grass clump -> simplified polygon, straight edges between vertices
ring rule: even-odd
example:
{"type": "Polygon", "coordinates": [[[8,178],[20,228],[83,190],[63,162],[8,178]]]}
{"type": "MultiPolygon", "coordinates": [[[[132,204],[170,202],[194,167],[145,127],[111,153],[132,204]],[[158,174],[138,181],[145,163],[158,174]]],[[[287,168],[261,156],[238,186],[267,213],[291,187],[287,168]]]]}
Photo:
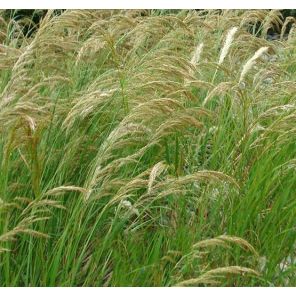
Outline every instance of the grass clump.
{"type": "Polygon", "coordinates": [[[292,28],[287,39],[269,41],[264,38],[266,29],[283,25],[281,14],[277,11],[182,11],[172,14],[160,14],[153,11],[109,11],[67,10],[57,14],[49,10],[34,33],[25,34],[20,23],[0,18],[0,150],[0,278],[2,286],[190,286],[195,285],[248,286],[295,285],[295,221],[296,108],[295,104],[296,40],[292,28]],[[259,21],[262,25],[262,34],[251,34],[259,21]]]}

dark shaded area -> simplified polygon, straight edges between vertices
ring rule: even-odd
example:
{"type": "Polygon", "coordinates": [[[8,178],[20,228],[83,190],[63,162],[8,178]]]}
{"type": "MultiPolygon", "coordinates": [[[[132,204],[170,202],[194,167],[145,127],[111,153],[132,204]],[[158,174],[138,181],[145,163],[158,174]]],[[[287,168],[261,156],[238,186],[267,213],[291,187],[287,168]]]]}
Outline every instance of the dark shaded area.
{"type": "MultiPolygon", "coordinates": [[[[3,16],[6,21],[12,20],[16,21],[21,22],[22,26],[22,31],[25,36],[29,37],[37,30],[42,19],[46,14],[48,10],[44,10],[24,9],[6,9],[3,16]]],[[[54,14],[57,15],[61,14],[64,10],[65,9],[56,9],[58,10],[54,10],[54,14]]]]}
{"type": "MultiPolygon", "coordinates": [[[[280,30],[270,29],[268,30],[267,35],[267,39],[272,40],[276,40],[280,38],[280,32],[281,28],[280,26],[280,30]]],[[[296,17],[296,9],[285,9],[280,11],[283,17],[283,23],[287,17],[296,17]]],[[[292,26],[292,25],[291,21],[287,26],[287,27],[284,33],[286,34],[284,35],[288,35],[288,34],[292,26]]]]}
{"type": "Polygon", "coordinates": [[[281,12],[284,18],[285,18],[289,16],[296,17],[296,9],[283,9],[285,10],[281,10],[281,12]]]}
{"type": "MultiPolygon", "coordinates": [[[[37,30],[42,19],[46,14],[48,10],[39,10],[17,9],[8,9],[4,11],[4,18],[8,21],[12,19],[16,21],[21,21],[23,26],[22,27],[24,35],[29,37],[37,30]]],[[[288,17],[296,17],[296,9],[285,9],[280,11],[283,16],[283,21],[288,17]]],[[[160,10],[153,10],[155,14],[161,15],[174,14],[180,12],[180,10],[168,9],[164,9],[160,10]]],[[[270,29],[268,32],[268,38],[272,40],[277,38],[279,32],[274,29],[270,29]]],[[[58,9],[54,10],[54,14],[58,15],[62,13],[66,9],[58,9]]],[[[286,34],[290,31],[292,24],[287,25],[286,34]]],[[[260,24],[256,24],[256,27],[260,28],[260,24]]],[[[204,11],[199,9],[198,9],[198,11],[204,11]]]]}

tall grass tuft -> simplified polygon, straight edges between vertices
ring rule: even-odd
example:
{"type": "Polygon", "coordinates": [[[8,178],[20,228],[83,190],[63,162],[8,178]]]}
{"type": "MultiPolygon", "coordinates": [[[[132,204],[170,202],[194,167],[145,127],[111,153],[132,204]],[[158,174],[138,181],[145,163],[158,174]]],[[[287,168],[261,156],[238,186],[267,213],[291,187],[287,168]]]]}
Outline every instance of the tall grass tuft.
{"type": "Polygon", "coordinates": [[[59,15],[49,10],[35,31],[25,35],[24,22],[8,19],[0,12],[0,270],[1,286],[295,286],[295,213],[296,121],[295,90],[296,56],[294,26],[287,37],[273,42],[264,38],[270,28],[286,30],[293,19],[283,22],[279,11],[257,10],[200,11],[114,10],[64,10],[59,15]]]}

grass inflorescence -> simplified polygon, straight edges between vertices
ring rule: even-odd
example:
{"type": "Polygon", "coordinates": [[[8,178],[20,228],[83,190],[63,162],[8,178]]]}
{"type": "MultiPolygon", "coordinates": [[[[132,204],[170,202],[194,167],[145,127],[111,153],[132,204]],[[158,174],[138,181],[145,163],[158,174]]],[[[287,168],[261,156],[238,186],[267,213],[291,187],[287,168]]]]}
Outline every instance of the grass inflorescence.
{"type": "Polygon", "coordinates": [[[35,31],[27,35],[22,29],[22,22],[13,19],[9,21],[0,15],[0,234],[0,286],[272,286],[295,285],[296,163],[296,36],[292,27],[287,38],[283,38],[288,23],[295,22],[293,18],[283,21],[280,12],[267,10],[185,11],[170,13],[131,10],[119,11],[66,10],[58,14],[48,11],[35,31]],[[270,41],[265,38],[269,28],[282,29],[280,40],[270,41]]]}

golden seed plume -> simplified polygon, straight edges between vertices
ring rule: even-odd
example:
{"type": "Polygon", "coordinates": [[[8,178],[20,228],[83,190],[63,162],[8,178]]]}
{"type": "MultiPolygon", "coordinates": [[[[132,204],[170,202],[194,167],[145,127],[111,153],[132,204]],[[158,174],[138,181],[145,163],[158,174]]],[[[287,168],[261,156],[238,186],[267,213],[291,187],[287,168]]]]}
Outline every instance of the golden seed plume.
{"type": "Polygon", "coordinates": [[[221,51],[218,63],[220,65],[222,64],[229,51],[229,50],[234,38],[234,36],[238,29],[237,27],[234,27],[229,30],[225,40],[224,45],[221,51]]]}
{"type": "Polygon", "coordinates": [[[252,68],[255,64],[257,59],[259,58],[268,51],[269,47],[265,46],[258,49],[252,57],[247,61],[243,67],[240,77],[239,82],[242,82],[247,74],[252,68]]]}
{"type": "Polygon", "coordinates": [[[203,43],[200,43],[196,48],[193,55],[191,60],[190,63],[195,66],[197,65],[200,59],[201,55],[204,45],[203,43]]]}

